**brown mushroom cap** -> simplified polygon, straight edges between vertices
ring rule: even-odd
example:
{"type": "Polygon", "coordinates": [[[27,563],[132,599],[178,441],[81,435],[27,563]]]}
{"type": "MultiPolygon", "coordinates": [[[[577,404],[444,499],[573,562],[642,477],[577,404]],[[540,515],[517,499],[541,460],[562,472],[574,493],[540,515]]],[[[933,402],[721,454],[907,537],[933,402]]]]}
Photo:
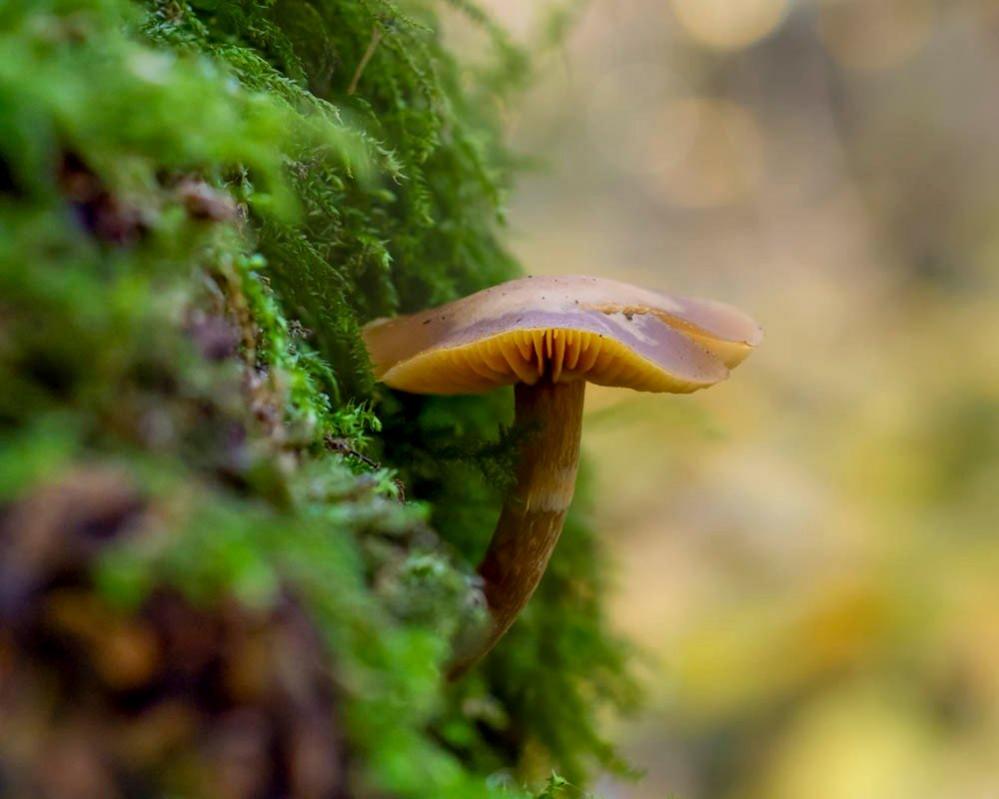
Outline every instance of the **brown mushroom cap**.
{"type": "Polygon", "coordinates": [[[761,330],[748,316],[723,303],[661,294],[616,281],[583,276],[521,278],[477,293],[438,308],[369,324],[363,333],[378,378],[391,387],[414,393],[472,394],[519,382],[533,384],[546,375],[554,382],[581,380],[644,391],[687,393],[726,379],[729,369],[741,362],[761,339],[761,330]]]}

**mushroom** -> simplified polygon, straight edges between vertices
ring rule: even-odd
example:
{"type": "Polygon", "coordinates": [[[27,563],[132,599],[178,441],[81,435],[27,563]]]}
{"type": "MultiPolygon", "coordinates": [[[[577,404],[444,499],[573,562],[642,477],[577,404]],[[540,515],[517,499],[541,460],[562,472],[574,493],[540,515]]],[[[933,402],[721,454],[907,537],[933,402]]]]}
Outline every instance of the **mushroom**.
{"type": "Polygon", "coordinates": [[[750,318],[730,306],[712,301],[665,295],[612,280],[582,276],[521,278],[474,294],[441,307],[366,325],[364,336],[377,378],[392,388],[408,392],[443,395],[480,393],[512,383],[515,388],[515,427],[522,431],[516,482],[505,499],[493,537],[478,568],[492,620],[488,634],[457,653],[449,675],[456,678],[489,651],[513,623],[539,583],[559,537],[573,495],[579,456],[585,382],[652,392],[689,393],[724,380],[762,338],[761,330],[750,318]]]}

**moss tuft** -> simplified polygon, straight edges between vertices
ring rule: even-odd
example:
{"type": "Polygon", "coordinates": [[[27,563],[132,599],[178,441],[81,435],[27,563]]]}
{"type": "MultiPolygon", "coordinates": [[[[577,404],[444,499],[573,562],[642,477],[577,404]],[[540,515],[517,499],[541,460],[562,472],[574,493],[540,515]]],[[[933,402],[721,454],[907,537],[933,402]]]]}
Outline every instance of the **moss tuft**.
{"type": "MultiPolygon", "coordinates": [[[[514,160],[501,144],[495,108],[527,79],[529,60],[482,12],[465,2],[452,5],[482,27],[493,48],[492,63],[466,71],[442,42],[435,4],[347,0],[254,1],[12,0],[0,10],[0,569],[0,662],[17,662],[23,679],[50,686],[53,715],[0,689],[0,712],[28,714],[0,744],[0,784],[29,795],[43,783],[52,751],[25,731],[45,729],[54,735],[76,711],[108,733],[81,737],[79,753],[99,783],[210,796],[228,760],[205,748],[243,695],[228,682],[208,698],[172,686],[161,667],[179,654],[160,617],[163,603],[239,636],[292,637],[292,651],[317,654],[323,676],[308,672],[310,702],[330,703],[317,744],[343,771],[321,783],[328,795],[423,797],[515,796],[525,768],[542,761],[578,783],[596,766],[620,765],[597,729],[601,709],[633,701],[625,648],[606,631],[599,601],[604,588],[594,538],[577,511],[538,596],[500,650],[470,679],[449,688],[440,679],[452,637],[484,616],[471,568],[491,532],[512,453],[500,430],[509,422],[509,396],[447,399],[395,395],[374,385],[358,330],[370,318],[444,302],[518,273],[500,240],[502,201],[514,160]],[[162,642],[147,669],[121,673],[84,646],[106,625],[162,642]],[[161,750],[121,747],[167,699],[206,734],[180,735],[161,750]],[[61,627],[42,613],[67,590],[85,612],[61,627]],[[113,486],[129,510],[110,520],[97,485],[113,486]],[[40,637],[67,647],[69,658],[34,649],[40,637]],[[89,704],[73,703],[73,684],[83,673],[89,704]]],[[[270,712],[270,698],[253,706],[270,720],[261,733],[273,752],[287,752],[295,726],[270,712]]],[[[254,772],[254,791],[295,782],[279,756],[269,774],[254,772]]],[[[270,685],[285,664],[263,657],[239,677],[270,685]]]]}

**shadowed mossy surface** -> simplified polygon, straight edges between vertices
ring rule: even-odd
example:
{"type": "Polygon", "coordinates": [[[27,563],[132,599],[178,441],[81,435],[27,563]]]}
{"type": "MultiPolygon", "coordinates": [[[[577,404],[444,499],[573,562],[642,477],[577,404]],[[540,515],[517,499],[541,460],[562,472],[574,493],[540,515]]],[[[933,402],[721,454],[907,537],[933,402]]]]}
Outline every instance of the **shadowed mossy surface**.
{"type": "MultiPolygon", "coordinates": [[[[634,702],[625,647],[605,630],[601,606],[604,583],[593,535],[577,512],[537,596],[502,646],[468,679],[449,687],[440,678],[455,633],[484,620],[472,567],[490,535],[512,459],[502,433],[511,416],[509,395],[441,400],[393,394],[373,384],[359,330],[368,319],[447,301],[518,273],[501,240],[502,196],[514,161],[498,138],[497,110],[528,77],[528,59],[474,8],[451,4],[481,26],[492,56],[474,68],[457,64],[440,37],[437,4],[364,2],[155,2],[137,5],[114,0],[14,1],[0,9],[0,608],[0,712],[8,720],[0,746],[0,793],[31,797],[54,774],[80,774],[75,795],[509,797],[552,767],[579,784],[598,766],[620,765],[599,731],[598,715],[634,702]],[[218,630],[216,642],[185,639],[185,628],[218,630]],[[176,663],[200,664],[178,683],[176,663]]],[[[569,791],[550,781],[546,795],[569,791]]]]}

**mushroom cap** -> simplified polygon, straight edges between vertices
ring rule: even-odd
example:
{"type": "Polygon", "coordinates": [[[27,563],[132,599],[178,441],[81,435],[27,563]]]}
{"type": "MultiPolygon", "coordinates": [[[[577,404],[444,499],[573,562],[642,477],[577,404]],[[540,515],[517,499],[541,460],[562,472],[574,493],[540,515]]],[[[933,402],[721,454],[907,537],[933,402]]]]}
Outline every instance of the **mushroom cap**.
{"type": "Polygon", "coordinates": [[[687,393],[719,382],[760,342],[763,333],[755,322],[737,309],[714,301],[666,295],[616,281],[583,276],[521,278],[482,291],[437,308],[387,320],[376,320],[365,327],[364,336],[377,378],[393,388],[414,393],[441,394],[472,394],[519,382],[533,384],[545,377],[553,382],[581,380],[651,392],[687,393]]]}

